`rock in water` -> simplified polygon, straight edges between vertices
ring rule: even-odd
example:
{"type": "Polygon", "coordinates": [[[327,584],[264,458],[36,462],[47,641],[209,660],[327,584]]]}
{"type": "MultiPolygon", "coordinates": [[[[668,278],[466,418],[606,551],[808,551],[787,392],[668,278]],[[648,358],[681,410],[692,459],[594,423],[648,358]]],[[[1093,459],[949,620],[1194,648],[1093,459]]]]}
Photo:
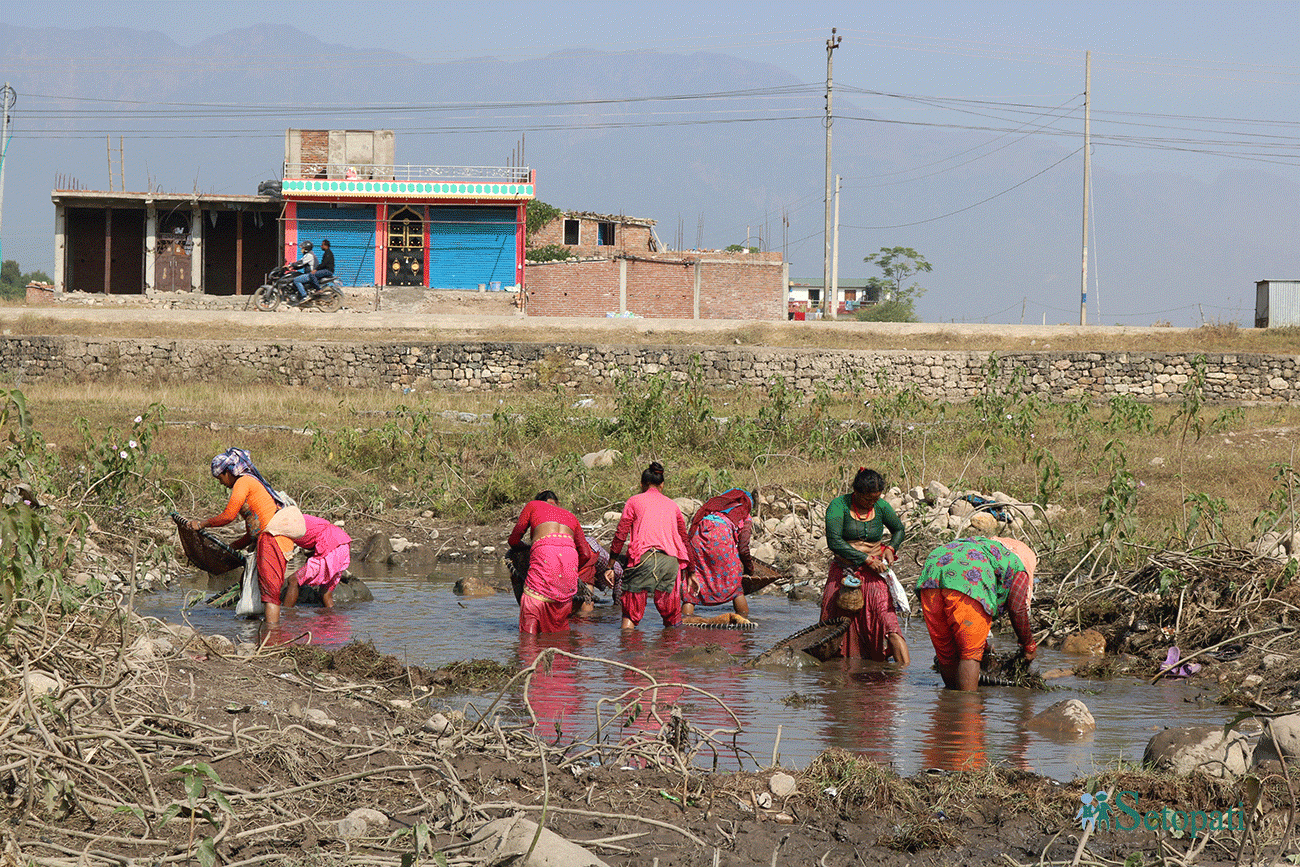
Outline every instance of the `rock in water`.
{"type": "Polygon", "coordinates": [[[1076,699],[1066,699],[1052,705],[1029,720],[1028,726],[1037,730],[1076,736],[1096,730],[1096,722],[1089,710],[1083,702],[1076,699]]]}
{"type": "Polygon", "coordinates": [[[479,576],[468,576],[458,580],[453,587],[453,592],[457,594],[470,597],[477,596],[494,595],[497,591],[494,586],[479,576]]]}

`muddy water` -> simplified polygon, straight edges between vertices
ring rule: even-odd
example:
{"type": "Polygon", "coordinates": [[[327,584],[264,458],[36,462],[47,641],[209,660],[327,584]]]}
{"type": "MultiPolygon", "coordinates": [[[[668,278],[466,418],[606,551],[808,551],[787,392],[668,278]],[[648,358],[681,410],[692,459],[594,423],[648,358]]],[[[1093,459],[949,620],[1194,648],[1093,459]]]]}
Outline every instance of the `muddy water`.
{"type": "MultiPolygon", "coordinates": [[[[692,628],[663,629],[652,607],[637,631],[620,632],[618,612],[607,601],[586,618],[574,620],[571,634],[547,637],[520,636],[517,630],[518,609],[511,594],[465,599],[451,592],[457,578],[496,569],[495,564],[439,564],[431,576],[359,571],[375,593],[374,602],[339,607],[334,614],[307,607],[284,612],[283,633],[311,632],[315,644],[339,646],[353,640],[373,641],[380,651],[427,668],[469,658],[530,662],[542,648],[553,646],[573,654],[615,660],[652,672],[660,681],[694,686],[723,700],[740,721],[739,749],[721,752],[717,766],[725,770],[768,765],[775,749],[785,765],[804,766],[825,747],[843,747],[909,774],[928,768],[955,769],[969,762],[1003,762],[1065,781],[1122,760],[1138,761],[1151,734],[1164,725],[1221,724],[1230,716],[1224,709],[1196,698],[1207,686],[1168,681],[1155,686],[1129,679],[1104,682],[1065,678],[1053,682],[1062,689],[1047,693],[1009,688],[986,688],[974,696],[943,691],[938,675],[927,665],[933,654],[919,616],[904,627],[915,661],[907,670],[858,661],[833,663],[809,670],[747,670],[740,666],[674,661],[675,654],[716,644],[739,659],[753,658],[779,639],[817,621],[818,606],[765,595],[751,599],[751,610],[760,627],[753,632],[692,628]],[[1083,700],[1097,719],[1097,732],[1080,739],[1048,735],[1025,727],[1026,720],[1052,703],[1071,696],[1083,700]]],[[[601,662],[559,659],[548,674],[539,675],[531,693],[543,734],[587,738],[594,730],[597,701],[646,683],[640,676],[601,662]]],[[[661,691],[661,701],[680,700],[692,725],[705,730],[734,727],[730,717],[705,694],[679,688],[661,691]]],[[[257,624],[200,604],[185,614],[202,631],[223,633],[236,640],[255,640],[257,624]]],[[[186,591],[173,590],[136,599],[140,612],[179,621],[186,591]]],[[[1070,657],[1045,649],[1038,656],[1042,670],[1070,664],[1070,657]]],[[[486,706],[482,695],[449,702],[458,706],[468,700],[486,706]]],[[[1014,637],[1007,635],[994,643],[1010,649],[1014,637]]]]}

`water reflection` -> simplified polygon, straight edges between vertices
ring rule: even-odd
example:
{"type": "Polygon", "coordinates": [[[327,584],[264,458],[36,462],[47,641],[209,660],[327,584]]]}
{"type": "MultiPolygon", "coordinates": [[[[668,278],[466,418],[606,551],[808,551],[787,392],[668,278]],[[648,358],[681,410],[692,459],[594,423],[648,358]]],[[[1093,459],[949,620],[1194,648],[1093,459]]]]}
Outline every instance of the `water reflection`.
{"type": "Polygon", "coordinates": [[[985,766],[989,761],[986,744],[986,730],[984,717],[985,705],[984,695],[979,692],[964,692],[944,689],[936,691],[927,724],[921,735],[921,760],[926,767],[952,771],[976,769],[985,766]]]}
{"type": "Polygon", "coordinates": [[[550,653],[538,666],[525,687],[526,693],[525,699],[537,722],[537,731],[540,736],[553,729],[556,738],[578,736],[572,726],[566,727],[566,722],[583,714],[587,704],[587,694],[582,685],[578,660],[573,657],[582,654],[578,633],[560,633],[520,634],[519,660],[524,667],[533,665],[547,649],[561,650],[566,653],[550,653]]]}
{"type": "MultiPolygon", "coordinates": [[[[376,597],[371,603],[339,605],[333,612],[304,606],[282,612],[281,633],[293,637],[309,633],[313,643],[335,648],[354,640],[373,642],[379,651],[428,669],[475,657],[529,665],[547,648],[564,651],[537,673],[528,694],[543,737],[583,741],[596,733],[598,713],[615,743],[625,735],[657,739],[673,703],[679,705],[692,728],[716,734],[718,766],[729,769],[769,764],[778,741],[781,762],[802,767],[828,746],[852,750],[908,774],[929,767],[950,769],[1002,761],[1064,780],[1141,754],[1155,724],[1223,724],[1224,709],[1189,701],[1205,685],[1163,681],[1153,687],[1135,680],[1056,682],[1067,690],[1064,695],[995,687],[970,696],[941,690],[939,675],[919,660],[906,669],[859,660],[842,660],[804,670],[749,670],[731,658],[749,659],[818,618],[818,605],[760,595],[750,601],[759,628],[753,632],[694,628],[619,630],[619,612],[606,600],[587,616],[573,619],[570,632],[546,636],[520,636],[513,594],[464,599],[451,592],[456,578],[484,571],[484,564],[442,565],[433,576],[378,572],[365,576],[376,597]],[[1031,716],[1064,697],[1082,697],[1099,722],[1092,739],[1057,741],[1024,725],[1031,716]],[[737,727],[744,729],[734,738],[721,734],[737,727]],[[623,719],[614,719],[615,707],[625,707],[623,719]]],[[[225,634],[237,642],[258,640],[258,623],[236,618],[231,611],[199,605],[185,614],[201,632],[225,634]]],[[[140,613],[180,622],[184,589],[135,597],[140,613]]],[[[908,642],[921,647],[928,638],[918,618],[903,627],[908,642]]],[[[1069,662],[1045,649],[1039,662],[1045,669],[1069,662]]],[[[505,704],[526,714],[522,696],[517,690],[505,704]]],[[[716,756],[707,750],[700,761],[709,765],[716,756]]],[[[454,704],[462,700],[451,696],[437,699],[454,704]]]]}

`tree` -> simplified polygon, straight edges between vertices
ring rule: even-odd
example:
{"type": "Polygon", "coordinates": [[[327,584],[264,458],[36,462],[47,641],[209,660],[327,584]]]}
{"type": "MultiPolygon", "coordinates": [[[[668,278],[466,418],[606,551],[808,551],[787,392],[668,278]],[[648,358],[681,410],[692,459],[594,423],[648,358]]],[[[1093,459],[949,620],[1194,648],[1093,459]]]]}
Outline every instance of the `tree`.
{"type": "Polygon", "coordinates": [[[904,285],[909,278],[918,273],[932,271],[932,265],[916,250],[906,247],[882,247],[879,252],[865,257],[864,262],[880,266],[884,276],[870,278],[867,282],[867,291],[875,293],[880,303],[859,309],[855,318],[861,321],[891,321],[912,322],[919,321],[914,309],[914,301],[924,294],[925,289],[916,282],[904,285]]]}
{"type": "Polygon", "coordinates": [[[38,270],[22,274],[20,264],[14,260],[4,260],[0,265],[0,298],[9,299],[20,299],[25,297],[26,286],[30,282],[37,282],[52,283],[51,279],[45,272],[38,270]]]}
{"type": "Polygon", "coordinates": [[[560,216],[562,212],[557,208],[534,198],[528,202],[526,209],[526,245],[531,246],[534,235],[560,216]]]}

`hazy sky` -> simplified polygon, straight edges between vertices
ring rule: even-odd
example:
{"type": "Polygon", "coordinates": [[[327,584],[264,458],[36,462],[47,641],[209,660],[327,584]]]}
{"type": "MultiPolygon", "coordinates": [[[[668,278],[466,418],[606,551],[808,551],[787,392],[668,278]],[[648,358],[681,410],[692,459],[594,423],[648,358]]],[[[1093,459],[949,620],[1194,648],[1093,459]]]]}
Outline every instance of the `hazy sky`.
{"type": "MultiPolygon", "coordinates": [[[[837,107],[850,105],[873,117],[872,132],[887,135],[890,123],[958,129],[1006,129],[1010,123],[1040,128],[1062,147],[1081,145],[1085,51],[1092,50],[1093,175],[1154,176],[1174,173],[1211,185],[1225,172],[1257,167],[1300,183],[1300,66],[1294,58],[1300,39],[1300,4],[1290,2],[945,3],[941,2],[693,3],[532,2],[383,4],[366,2],[192,2],[42,3],[0,1],[0,21],[27,27],[117,27],[159,31],[183,45],[260,22],[281,22],[348,49],[400,54],[429,64],[485,58],[519,59],[567,51],[713,53],[773,64],[806,84],[825,81],[827,38],[833,25],[844,39],[834,56],[837,107]],[[1061,118],[1043,117],[1042,106],[1062,106],[1061,118]]],[[[892,218],[900,225],[923,225],[944,219],[954,204],[937,209],[888,178],[846,176],[842,218],[848,243],[872,244],[881,219],[863,215],[856,202],[894,195],[892,218]]],[[[1240,274],[1240,294],[1224,302],[1217,316],[1249,322],[1254,279],[1300,275],[1300,261],[1261,264],[1268,273],[1240,274]]],[[[1000,189],[972,190],[962,207],[978,213],[984,196],[1003,196],[1023,183],[1030,190],[1047,163],[1009,160],[1000,189]]],[[[798,255],[804,273],[820,272],[820,234],[799,239],[798,255]]],[[[837,142],[852,141],[854,118],[842,117],[835,126],[837,142]]],[[[1078,174],[1078,199],[1082,203],[1081,159],[1053,170],[1078,174]]],[[[798,207],[820,213],[820,193],[814,188],[798,207]]],[[[1097,214],[1099,236],[1112,244],[1120,240],[1097,214]]],[[[304,96],[285,93],[286,104],[304,96]]]]}

